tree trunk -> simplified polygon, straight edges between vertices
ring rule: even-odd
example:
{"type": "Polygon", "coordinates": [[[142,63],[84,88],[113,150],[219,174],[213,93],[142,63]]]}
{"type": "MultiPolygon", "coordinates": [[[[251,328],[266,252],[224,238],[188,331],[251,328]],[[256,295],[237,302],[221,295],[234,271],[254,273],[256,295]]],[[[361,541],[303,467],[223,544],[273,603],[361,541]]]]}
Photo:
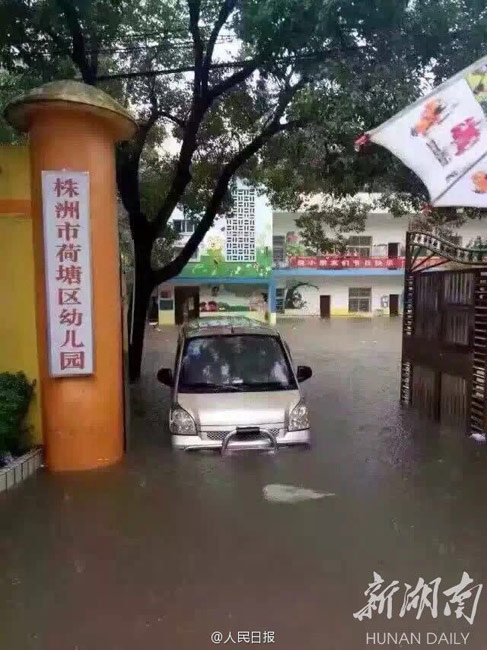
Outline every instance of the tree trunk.
{"type": "Polygon", "coordinates": [[[135,249],[135,290],[132,295],[129,316],[129,377],[131,381],[135,381],[140,377],[145,332],[150,297],[154,286],[153,274],[150,263],[150,253],[147,252],[147,245],[135,249]]]}

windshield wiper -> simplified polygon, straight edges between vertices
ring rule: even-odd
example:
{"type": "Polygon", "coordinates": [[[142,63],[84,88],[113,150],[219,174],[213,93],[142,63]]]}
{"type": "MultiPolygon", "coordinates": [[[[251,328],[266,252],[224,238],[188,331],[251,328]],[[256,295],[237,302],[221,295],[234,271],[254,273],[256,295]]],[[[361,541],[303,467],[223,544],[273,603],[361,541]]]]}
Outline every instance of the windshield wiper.
{"type": "Polygon", "coordinates": [[[290,384],[286,384],[279,382],[266,382],[262,383],[249,383],[241,384],[242,388],[250,392],[253,390],[259,391],[260,390],[274,390],[272,389],[281,390],[288,390],[294,387],[290,384]]]}
{"type": "Polygon", "coordinates": [[[200,389],[208,389],[223,392],[227,390],[230,392],[232,391],[239,392],[243,390],[242,385],[238,384],[223,384],[200,382],[195,382],[197,383],[185,384],[179,388],[183,390],[200,389]]]}

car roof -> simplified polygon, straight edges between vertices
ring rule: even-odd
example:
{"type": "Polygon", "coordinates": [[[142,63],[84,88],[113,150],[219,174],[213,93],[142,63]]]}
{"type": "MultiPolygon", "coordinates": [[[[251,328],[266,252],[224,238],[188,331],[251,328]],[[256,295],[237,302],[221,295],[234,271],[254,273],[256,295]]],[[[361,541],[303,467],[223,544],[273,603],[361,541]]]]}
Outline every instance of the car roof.
{"type": "Polygon", "coordinates": [[[218,316],[214,317],[206,317],[194,319],[182,326],[182,334],[187,338],[206,336],[216,336],[240,334],[264,335],[271,336],[278,336],[277,330],[270,326],[251,318],[237,316],[233,317],[218,316]]]}

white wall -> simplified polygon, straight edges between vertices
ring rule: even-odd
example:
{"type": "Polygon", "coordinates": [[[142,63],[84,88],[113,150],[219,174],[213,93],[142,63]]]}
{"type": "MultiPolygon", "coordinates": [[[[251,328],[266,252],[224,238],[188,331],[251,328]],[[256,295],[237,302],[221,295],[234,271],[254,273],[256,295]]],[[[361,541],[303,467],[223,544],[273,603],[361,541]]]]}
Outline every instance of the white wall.
{"type": "MultiPolygon", "coordinates": [[[[385,213],[372,213],[368,216],[365,230],[361,233],[349,233],[352,235],[357,234],[372,237],[373,246],[385,245],[391,243],[398,242],[405,246],[406,233],[410,217],[394,218],[391,214],[385,213]]],[[[273,235],[286,235],[289,231],[299,232],[295,222],[298,213],[294,213],[275,211],[273,214],[273,235]]],[[[462,238],[462,245],[466,246],[472,240],[479,235],[487,239],[487,218],[480,220],[469,220],[465,225],[458,229],[458,233],[462,238]]]]}
{"type": "Polygon", "coordinates": [[[466,247],[471,241],[475,239],[480,235],[483,239],[487,238],[487,219],[480,220],[470,220],[463,226],[458,230],[458,234],[462,237],[462,246],[466,247]]]}
{"type": "Polygon", "coordinates": [[[389,294],[397,294],[401,296],[403,289],[403,276],[392,276],[382,275],[380,276],[366,276],[340,277],[332,280],[329,284],[331,299],[331,310],[332,314],[336,309],[348,313],[349,288],[372,288],[372,312],[388,310],[388,304],[389,294]]]}
{"type": "Polygon", "coordinates": [[[298,229],[295,223],[296,218],[300,214],[287,212],[273,211],[273,235],[280,235],[285,236],[288,232],[293,231],[297,231],[298,229]]]}
{"type": "MultiPolygon", "coordinates": [[[[398,242],[401,246],[405,246],[406,232],[409,221],[409,217],[394,218],[389,214],[373,214],[368,216],[367,221],[366,229],[364,233],[356,233],[372,237],[372,242],[373,246],[385,246],[389,243],[394,243],[398,242]]],[[[383,254],[387,254],[387,249],[385,249],[383,254]]]]}
{"type": "MultiPolygon", "coordinates": [[[[297,288],[305,305],[297,309],[287,309],[285,314],[300,316],[320,316],[320,295],[331,295],[331,315],[346,315],[348,311],[349,288],[372,288],[372,313],[388,312],[388,304],[389,294],[397,294],[401,297],[403,290],[403,277],[398,275],[390,276],[384,275],[377,276],[364,276],[356,275],[352,276],[298,277],[287,281],[287,289],[302,283],[305,283],[297,288]]],[[[283,286],[282,282],[277,286],[283,286]]]]}
{"type": "MultiPolygon", "coordinates": [[[[407,217],[401,218],[394,218],[392,215],[383,213],[379,214],[374,213],[369,215],[367,221],[366,228],[363,233],[350,233],[351,235],[358,234],[368,236],[372,236],[374,245],[386,244],[390,242],[398,242],[405,243],[405,234],[409,220],[407,217]]],[[[294,220],[300,215],[296,213],[282,212],[276,211],[273,214],[273,235],[286,235],[287,232],[292,231],[299,232],[294,220]]]]}

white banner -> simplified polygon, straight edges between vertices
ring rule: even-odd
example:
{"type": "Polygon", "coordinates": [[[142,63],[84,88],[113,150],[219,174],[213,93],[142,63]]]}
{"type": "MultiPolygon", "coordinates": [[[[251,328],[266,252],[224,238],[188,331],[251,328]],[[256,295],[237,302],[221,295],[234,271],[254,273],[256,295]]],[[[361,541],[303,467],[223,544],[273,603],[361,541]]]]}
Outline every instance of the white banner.
{"type": "Polygon", "coordinates": [[[45,267],[48,319],[48,350],[50,375],[56,377],[93,374],[93,357],[92,302],[91,254],[89,198],[89,172],[42,171],[42,179],[45,267]]]}
{"type": "Polygon", "coordinates": [[[419,100],[382,125],[370,132],[370,140],[387,148],[419,176],[428,189],[432,204],[436,206],[462,206],[487,207],[487,58],[484,58],[458,74],[424,98],[419,100]]]}

